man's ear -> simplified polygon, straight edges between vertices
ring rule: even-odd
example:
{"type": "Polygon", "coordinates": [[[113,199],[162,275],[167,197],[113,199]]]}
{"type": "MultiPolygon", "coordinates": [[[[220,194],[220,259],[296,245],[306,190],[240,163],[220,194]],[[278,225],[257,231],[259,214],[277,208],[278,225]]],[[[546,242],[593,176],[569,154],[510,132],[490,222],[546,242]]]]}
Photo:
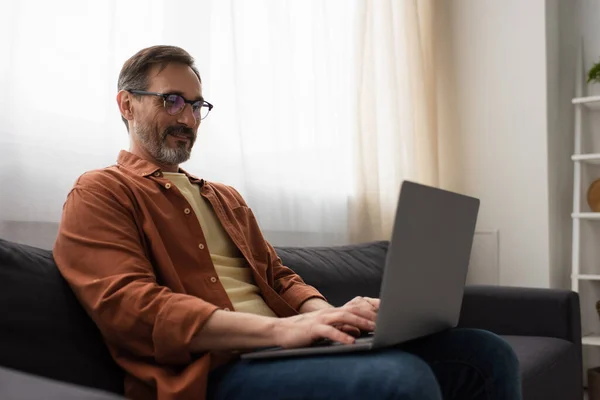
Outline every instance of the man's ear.
{"type": "Polygon", "coordinates": [[[128,91],[122,90],[117,93],[117,101],[121,115],[127,120],[129,121],[133,120],[133,97],[128,91]]]}

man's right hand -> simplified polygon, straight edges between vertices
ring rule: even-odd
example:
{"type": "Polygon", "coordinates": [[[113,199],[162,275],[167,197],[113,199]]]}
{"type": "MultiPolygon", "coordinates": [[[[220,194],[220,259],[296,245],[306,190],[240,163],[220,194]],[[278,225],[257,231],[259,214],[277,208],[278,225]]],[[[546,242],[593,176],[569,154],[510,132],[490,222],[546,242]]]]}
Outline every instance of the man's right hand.
{"type": "Polygon", "coordinates": [[[274,339],[277,345],[284,348],[293,348],[307,346],[319,339],[329,339],[335,342],[340,342],[346,344],[353,344],[356,338],[341,330],[340,327],[347,326],[356,327],[365,331],[373,331],[375,326],[373,313],[359,308],[348,309],[340,308],[328,308],[291,317],[278,319],[273,329],[274,339]]]}

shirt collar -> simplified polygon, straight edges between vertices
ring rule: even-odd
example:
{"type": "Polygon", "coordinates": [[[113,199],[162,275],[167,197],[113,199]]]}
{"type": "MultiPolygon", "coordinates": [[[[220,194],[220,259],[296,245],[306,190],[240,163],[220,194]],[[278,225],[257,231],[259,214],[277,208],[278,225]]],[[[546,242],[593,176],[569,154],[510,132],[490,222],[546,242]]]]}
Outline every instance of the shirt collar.
{"type": "MultiPolygon", "coordinates": [[[[118,154],[117,164],[122,167],[138,175],[146,177],[153,176],[162,176],[162,172],[159,166],[147,160],[141,158],[128,151],[122,150],[118,154]]],[[[199,183],[201,187],[204,183],[204,180],[190,174],[181,168],[180,167],[178,172],[184,173],[192,183],[199,183]]]]}
{"type": "Polygon", "coordinates": [[[203,186],[205,181],[189,173],[183,169],[181,168],[179,168],[179,172],[183,173],[187,176],[191,183],[198,184],[202,187],[203,186]]]}

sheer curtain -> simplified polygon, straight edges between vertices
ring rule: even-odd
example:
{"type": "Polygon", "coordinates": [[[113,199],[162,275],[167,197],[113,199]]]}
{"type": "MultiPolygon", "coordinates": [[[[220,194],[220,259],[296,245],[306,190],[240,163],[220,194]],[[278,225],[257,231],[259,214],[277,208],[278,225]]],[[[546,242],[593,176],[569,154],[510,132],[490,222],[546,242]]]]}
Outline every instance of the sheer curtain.
{"type": "Polygon", "coordinates": [[[218,107],[210,117],[212,128],[192,164],[197,162],[198,169],[219,180],[230,182],[239,188],[253,209],[267,237],[275,244],[330,244],[347,242],[348,199],[353,193],[351,168],[352,158],[352,110],[355,93],[353,78],[353,33],[356,2],[345,0],[308,0],[300,1],[255,0],[251,1],[212,1],[209,64],[207,82],[211,98],[218,107]]]}
{"type": "Polygon", "coordinates": [[[423,29],[427,30],[417,1],[317,0],[211,0],[168,2],[161,0],[115,0],[99,1],[57,0],[52,2],[27,0],[5,4],[0,19],[0,47],[5,58],[0,64],[0,81],[5,93],[0,98],[0,173],[4,184],[0,192],[0,237],[50,246],[64,200],[76,177],[87,170],[114,164],[118,150],[128,148],[128,134],[121,123],[115,101],[117,76],[123,62],[139,49],[156,44],[174,44],[187,49],[196,59],[203,78],[204,96],[216,106],[209,118],[203,121],[192,157],[183,167],[198,176],[230,184],[239,189],[252,207],[268,239],[277,245],[330,245],[384,237],[395,208],[398,185],[403,177],[436,182],[417,173],[435,169],[435,162],[422,159],[420,151],[435,160],[434,124],[415,110],[428,104],[429,75],[419,75],[417,84],[408,78],[416,73],[407,60],[416,54],[424,72],[430,53],[423,44],[423,29]],[[407,28],[420,39],[410,38],[407,28]]]}
{"type": "Polygon", "coordinates": [[[434,17],[434,0],[379,0],[359,2],[357,12],[356,36],[357,96],[357,111],[355,119],[357,149],[356,153],[355,174],[357,189],[350,201],[350,213],[353,217],[349,231],[351,240],[356,242],[368,240],[389,238],[393,223],[400,185],[403,180],[407,179],[435,186],[438,185],[438,150],[437,111],[438,91],[435,78],[434,17]]]}

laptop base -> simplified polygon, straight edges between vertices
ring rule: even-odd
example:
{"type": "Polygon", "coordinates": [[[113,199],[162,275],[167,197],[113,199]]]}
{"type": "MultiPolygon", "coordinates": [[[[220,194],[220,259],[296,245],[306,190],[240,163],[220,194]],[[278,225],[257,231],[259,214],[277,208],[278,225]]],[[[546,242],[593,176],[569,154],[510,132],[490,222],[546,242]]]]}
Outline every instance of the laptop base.
{"type": "Polygon", "coordinates": [[[268,359],[288,357],[308,356],[324,354],[335,354],[373,350],[373,337],[366,337],[364,338],[359,338],[352,344],[344,344],[337,342],[326,342],[322,344],[319,342],[308,347],[286,349],[279,347],[273,347],[257,350],[240,355],[242,359],[268,359]]]}

